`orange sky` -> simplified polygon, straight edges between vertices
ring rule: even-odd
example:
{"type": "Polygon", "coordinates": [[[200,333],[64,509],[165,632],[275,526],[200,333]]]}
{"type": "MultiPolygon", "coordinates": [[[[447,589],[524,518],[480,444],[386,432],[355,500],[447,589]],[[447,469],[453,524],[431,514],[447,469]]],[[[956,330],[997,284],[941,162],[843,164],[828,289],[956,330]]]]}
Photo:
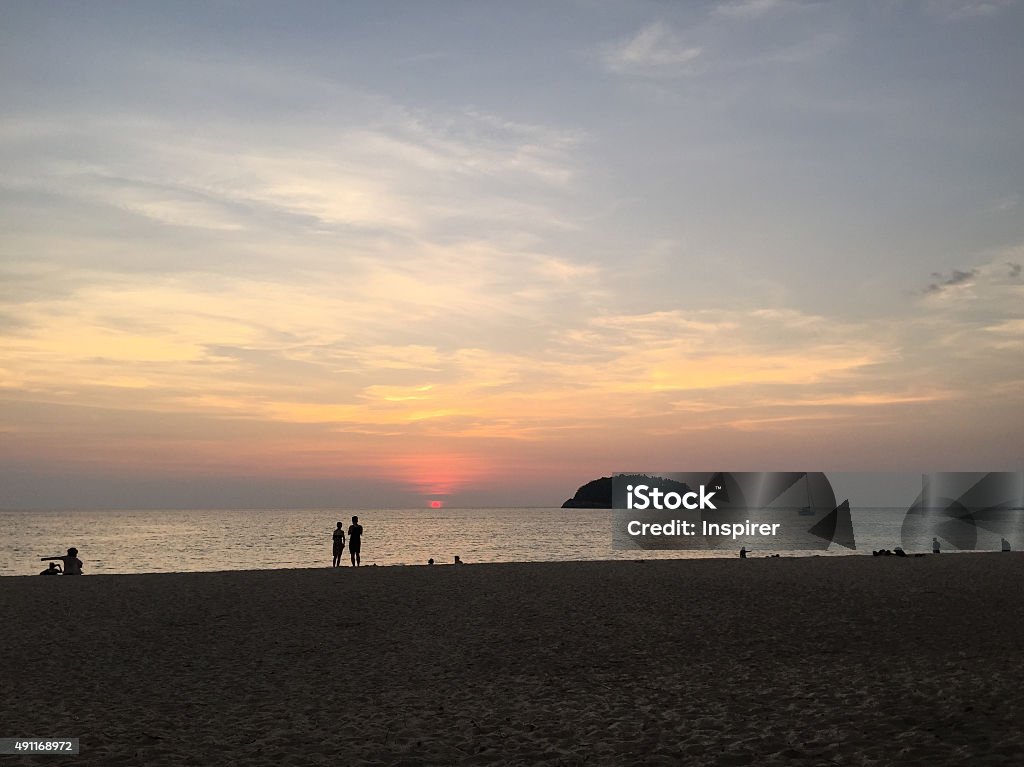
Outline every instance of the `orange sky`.
{"type": "Polygon", "coordinates": [[[272,505],[557,505],[585,481],[617,471],[780,470],[1021,470],[1024,416],[1024,176],[1019,85],[1003,75],[1022,70],[1018,3],[971,12],[955,3],[908,8],[897,18],[873,6],[721,1],[650,8],[640,2],[522,14],[496,4],[487,14],[387,13],[372,4],[292,11],[213,4],[186,21],[161,8],[91,5],[55,13],[29,3],[10,12],[2,35],[10,70],[33,74],[0,82],[0,162],[0,507],[272,505]]]}

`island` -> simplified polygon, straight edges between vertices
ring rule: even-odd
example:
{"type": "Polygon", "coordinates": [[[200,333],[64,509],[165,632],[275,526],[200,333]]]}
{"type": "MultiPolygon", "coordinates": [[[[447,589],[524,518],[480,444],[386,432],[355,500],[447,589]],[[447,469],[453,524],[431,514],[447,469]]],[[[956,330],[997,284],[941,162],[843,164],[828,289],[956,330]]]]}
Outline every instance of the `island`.
{"type": "MultiPolygon", "coordinates": [[[[613,477],[602,477],[590,481],[578,488],[574,496],[568,499],[562,504],[561,508],[608,509],[613,508],[613,477]]],[[[639,484],[650,483],[656,480],[661,488],[682,493],[690,492],[690,488],[687,484],[643,474],[635,475],[621,475],[620,479],[633,484],[639,484]]]]}

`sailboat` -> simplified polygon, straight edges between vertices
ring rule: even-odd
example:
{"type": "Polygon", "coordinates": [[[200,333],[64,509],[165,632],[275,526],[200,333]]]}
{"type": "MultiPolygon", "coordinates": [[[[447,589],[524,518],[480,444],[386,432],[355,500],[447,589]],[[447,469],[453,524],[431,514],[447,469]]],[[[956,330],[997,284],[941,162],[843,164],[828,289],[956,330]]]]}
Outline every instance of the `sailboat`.
{"type": "Polygon", "coordinates": [[[798,515],[805,516],[815,516],[816,512],[813,508],[813,503],[811,493],[811,488],[810,473],[804,475],[804,481],[806,486],[808,499],[808,505],[801,508],[798,515]]]}

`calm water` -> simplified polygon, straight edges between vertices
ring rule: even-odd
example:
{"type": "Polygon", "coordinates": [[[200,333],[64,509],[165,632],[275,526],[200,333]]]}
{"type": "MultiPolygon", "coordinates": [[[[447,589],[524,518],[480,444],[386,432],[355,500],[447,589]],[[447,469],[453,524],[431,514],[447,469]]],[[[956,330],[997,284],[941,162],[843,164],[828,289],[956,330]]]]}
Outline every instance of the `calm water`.
{"type": "MultiPolygon", "coordinates": [[[[611,544],[611,513],[604,510],[521,509],[357,510],[60,511],[0,512],[0,575],[34,575],[46,566],[38,557],[62,554],[68,546],[77,546],[87,574],[325,567],[331,564],[331,533],[338,520],[348,525],[351,514],[358,514],[365,529],[362,556],[363,565],[395,565],[424,564],[431,556],[439,563],[449,563],[457,553],[466,563],[495,562],[736,556],[733,551],[699,552],[612,551],[611,544]]],[[[859,554],[898,544],[903,515],[901,510],[879,509],[853,514],[859,554]]],[[[833,545],[828,555],[854,553],[833,545]]]]}

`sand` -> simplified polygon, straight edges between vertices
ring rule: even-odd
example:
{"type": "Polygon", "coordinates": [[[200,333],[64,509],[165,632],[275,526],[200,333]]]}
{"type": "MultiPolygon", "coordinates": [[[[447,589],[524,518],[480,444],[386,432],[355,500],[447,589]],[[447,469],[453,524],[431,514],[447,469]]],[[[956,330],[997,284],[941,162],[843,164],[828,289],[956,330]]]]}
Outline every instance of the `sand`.
{"type": "Polygon", "coordinates": [[[0,764],[155,765],[459,764],[972,765],[1024,764],[1024,590],[1024,553],[893,558],[870,557],[522,564],[409,567],[0,579],[2,706],[0,736],[78,736],[82,749],[79,757],[0,757],[0,764]]]}

